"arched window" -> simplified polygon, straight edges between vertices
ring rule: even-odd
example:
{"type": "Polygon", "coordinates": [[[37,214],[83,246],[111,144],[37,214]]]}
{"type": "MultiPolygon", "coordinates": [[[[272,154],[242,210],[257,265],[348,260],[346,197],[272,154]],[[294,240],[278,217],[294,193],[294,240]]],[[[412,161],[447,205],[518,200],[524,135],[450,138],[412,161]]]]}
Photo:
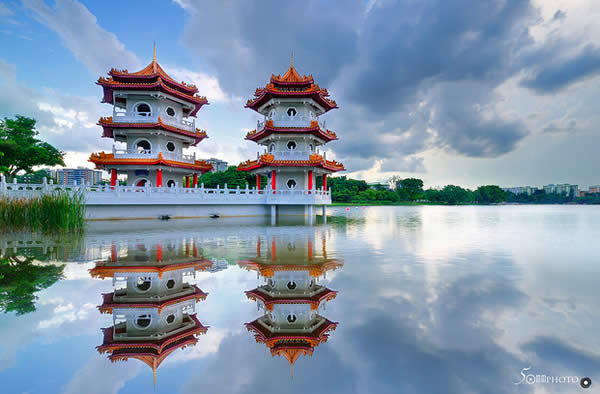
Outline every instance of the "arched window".
{"type": "Polygon", "coordinates": [[[289,314],[287,317],[288,322],[290,323],[294,323],[297,319],[295,315],[296,314],[289,314]]]}
{"type": "Polygon", "coordinates": [[[295,286],[297,286],[295,281],[289,281],[287,284],[288,289],[293,290],[297,287],[295,286]]]}
{"type": "Polygon", "coordinates": [[[269,115],[269,118],[270,120],[274,118],[276,114],[276,111],[274,110],[272,110],[269,115]]]}
{"type": "Polygon", "coordinates": [[[295,188],[297,184],[296,180],[292,179],[289,179],[286,184],[289,189],[295,189],[295,188]]]}
{"type": "Polygon", "coordinates": [[[314,147],[312,143],[309,144],[309,149],[311,152],[314,151],[314,147]]]}
{"type": "Polygon", "coordinates": [[[271,153],[275,151],[275,145],[273,142],[269,147],[269,152],[271,153]]]}
{"type": "Polygon", "coordinates": [[[166,114],[171,117],[175,117],[176,113],[175,109],[171,107],[167,107],[166,110],[166,114]]]}
{"type": "Polygon", "coordinates": [[[150,153],[151,151],[151,145],[149,141],[144,139],[143,139],[136,142],[137,153],[140,154],[150,153]]]}
{"type": "Polygon", "coordinates": [[[290,117],[295,117],[297,113],[296,109],[292,107],[293,108],[288,108],[287,111],[287,115],[290,117]]]}
{"type": "Polygon", "coordinates": [[[172,289],[175,285],[175,280],[171,279],[169,279],[166,284],[166,286],[168,289],[172,289]]]}
{"type": "Polygon", "coordinates": [[[295,150],[297,145],[295,141],[289,141],[287,144],[287,148],[290,150],[295,150]]]}
{"type": "Polygon", "coordinates": [[[166,319],[166,321],[168,324],[172,324],[175,320],[175,315],[173,314],[169,314],[166,319]]]}
{"type": "Polygon", "coordinates": [[[141,103],[136,105],[135,110],[136,114],[140,116],[150,116],[151,114],[151,109],[149,105],[145,103],[141,103]]]}
{"type": "Polygon", "coordinates": [[[141,328],[147,328],[151,323],[151,315],[146,314],[144,315],[140,315],[136,318],[135,322],[138,327],[141,328]]]}
{"type": "Polygon", "coordinates": [[[176,186],[176,182],[173,180],[169,180],[167,183],[167,187],[174,187],[176,186]]]}
{"type": "Polygon", "coordinates": [[[146,277],[138,277],[136,285],[137,289],[141,291],[146,291],[151,287],[151,283],[150,278],[146,277]]]}
{"type": "Polygon", "coordinates": [[[167,151],[172,152],[174,152],[176,148],[175,144],[172,142],[168,142],[166,145],[166,147],[167,151]]]}

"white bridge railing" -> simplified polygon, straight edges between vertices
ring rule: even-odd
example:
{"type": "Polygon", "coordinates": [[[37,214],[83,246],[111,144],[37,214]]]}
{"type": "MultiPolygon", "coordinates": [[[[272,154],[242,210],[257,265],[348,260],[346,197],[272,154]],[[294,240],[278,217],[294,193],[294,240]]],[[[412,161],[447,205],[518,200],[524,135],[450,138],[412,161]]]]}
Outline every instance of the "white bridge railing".
{"type": "Polygon", "coordinates": [[[267,188],[259,190],[255,188],[227,188],[229,187],[205,188],[202,184],[194,188],[172,187],[131,186],[89,185],[60,185],[46,182],[39,184],[7,183],[2,176],[0,182],[0,196],[11,198],[29,198],[59,190],[71,193],[84,193],[87,205],[125,205],[198,204],[286,204],[293,205],[316,204],[331,204],[331,190],[324,190],[320,189],[310,190],[289,189],[283,190],[274,190],[267,188]]]}

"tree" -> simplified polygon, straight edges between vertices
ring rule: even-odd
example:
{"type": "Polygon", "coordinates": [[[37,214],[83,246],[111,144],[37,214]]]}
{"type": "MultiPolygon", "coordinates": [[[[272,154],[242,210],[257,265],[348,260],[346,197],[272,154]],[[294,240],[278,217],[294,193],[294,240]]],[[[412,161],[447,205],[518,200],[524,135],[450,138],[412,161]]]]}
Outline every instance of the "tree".
{"type": "Polygon", "coordinates": [[[439,193],[439,201],[452,205],[471,202],[473,201],[473,193],[470,191],[459,186],[453,185],[446,185],[439,193]]]}
{"type": "MultiPolygon", "coordinates": [[[[250,187],[256,186],[256,176],[247,172],[237,170],[237,166],[229,166],[226,171],[208,172],[199,177],[198,182],[203,183],[205,187],[214,188],[218,186],[223,187],[226,183],[228,188],[237,188],[235,187],[245,188],[247,184],[250,187]]],[[[264,181],[260,187],[264,187],[264,181]]]]}
{"type": "Polygon", "coordinates": [[[423,182],[421,179],[413,178],[407,178],[400,181],[401,190],[403,191],[410,201],[414,201],[422,194],[423,190],[423,182]]]}
{"type": "Polygon", "coordinates": [[[486,186],[481,186],[476,189],[475,194],[475,199],[480,203],[488,204],[493,203],[499,203],[505,200],[506,196],[504,191],[499,186],[495,185],[484,185],[486,186]]]}
{"type": "Polygon", "coordinates": [[[35,293],[51,286],[56,282],[63,278],[63,272],[65,265],[43,265],[33,264],[34,258],[30,257],[20,258],[16,256],[10,256],[6,257],[0,257],[0,310],[5,313],[10,312],[15,312],[19,315],[35,311],[35,301],[37,297],[35,293]]]}
{"type": "Polygon", "coordinates": [[[6,173],[9,177],[14,177],[19,171],[23,170],[28,173],[32,172],[33,166],[44,165],[53,166],[58,165],[65,166],[64,159],[64,153],[51,145],[36,138],[39,133],[35,129],[36,120],[18,115],[14,119],[4,118],[0,123],[0,171],[6,173]]]}

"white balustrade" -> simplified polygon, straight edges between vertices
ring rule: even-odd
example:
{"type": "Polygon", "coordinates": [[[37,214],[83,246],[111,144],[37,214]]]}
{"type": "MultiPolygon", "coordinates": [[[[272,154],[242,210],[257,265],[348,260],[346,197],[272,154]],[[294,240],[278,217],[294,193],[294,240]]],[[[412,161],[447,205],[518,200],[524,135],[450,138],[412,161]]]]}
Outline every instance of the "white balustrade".
{"type": "MultiPolygon", "coordinates": [[[[129,149],[117,149],[114,145],[112,151],[115,158],[134,158],[147,159],[158,158],[158,151],[147,150],[135,148],[129,149]]],[[[174,152],[164,151],[162,155],[164,159],[189,163],[195,163],[196,159],[195,151],[192,155],[181,154],[174,152]]]]}
{"type": "MultiPolygon", "coordinates": [[[[113,111],[113,123],[158,123],[159,112],[151,112],[143,113],[132,111],[113,111]]],[[[166,124],[174,127],[188,131],[195,132],[195,119],[190,120],[184,119],[180,119],[163,114],[161,117],[161,121],[166,124]]]]}
{"type": "Polygon", "coordinates": [[[226,187],[206,188],[202,185],[195,188],[142,186],[80,185],[61,185],[49,183],[35,184],[8,183],[3,176],[0,180],[0,196],[11,198],[29,198],[56,191],[71,193],[82,193],[85,197],[87,204],[96,205],[179,204],[285,204],[293,205],[314,204],[331,204],[331,191],[319,189],[311,190],[290,189],[280,190],[248,188],[234,188],[226,187]]]}
{"type": "Polygon", "coordinates": [[[310,155],[316,153],[312,151],[289,150],[284,151],[274,151],[270,153],[273,154],[275,160],[309,160],[310,155]]]}

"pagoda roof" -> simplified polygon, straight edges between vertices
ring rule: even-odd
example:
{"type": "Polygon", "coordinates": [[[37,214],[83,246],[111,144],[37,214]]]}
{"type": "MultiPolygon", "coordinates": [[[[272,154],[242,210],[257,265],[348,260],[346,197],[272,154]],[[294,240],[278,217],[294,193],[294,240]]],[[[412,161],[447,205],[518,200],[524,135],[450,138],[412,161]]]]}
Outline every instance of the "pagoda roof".
{"type": "Polygon", "coordinates": [[[309,160],[274,160],[274,156],[269,153],[265,153],[257,160],[249,160],[238,165],[238,170],[243,171],[249,171],[264,167],[313,167],[322,168],[334,172],[346,170],[340,162],[325,160],[321,155],[315,153],[315,154],[310,155],[309,160]]]}
{"type": "Polygon", "coordinates": [[[187,316],[194,322],[193,326],[175,335],[163,338],[156,341],[129,341],[115,340],[113,336],[114,327],[103,328],[103,344],[96,347],[99,353],[109,353],[108,357],[112,362],[121,361],[126,361],[130,358],[134,358],[140,360],[153,369],[154,374],[156,379],[156,371],[164,359],[175,350],[195,345],[198,342],[196,337],[207,332],[209,326],[203,326],[194,314],[187,316]]]}
{"type": "Polygon", "coordinates": [[[103,87],[104,93],[102,102],[113,104],[113,91],[118,90],[155,90],[170,94],[194,105],[194,108],[190,114],[193,117],[202,106],[209,103],[206,98],[195,94],[199,91],[195,85],[176,81],[166,73],[156,60],[156,50],[152,62],[142,69],[136,72],[129,72],[127,69],[121,70],[113,68],[108,72],[109,77],[100,77],[96,83],[103,87]]]}
{"type": "Polygon", "coordinates": [[[260,288],[258,288],[245,292],[248,298],[254,301],[259,300],[263,302],[267,310],[273,310],[273,306],[277,304],[310,304],[311,310],[317,310],[322,301],[328,301],[334,299],[338,292],[324,287],[320,291],[312,295],[305,295],[299,294],[291,296],[273,296],[260,288]]]}
{"type": "Polygon", "coordinates": [[[273,120],[267,120],[262,130],[254,130],[248,133],[247,134],[245,139],[253,141],[257,141],[267,137],[273,134],[289,133],[298,134],[311,134],[328,142],[338,139],[336,133],[329,130],[322,130],[319,125],[318,121],[312,120],[308,128],[292,127],[275,127],[273,120]]]}
{"type": "Polygon", "coordinates": [[[195,170],[200,171],[204,173],[212,169],[212,164],[209,163],[203,160],[196,160],[195,163],[190,163],[164,159],[161,152],[158,153],[158,158],[151,158],[147,159],[143,158],[115,158],[113,153],[98,152],[100,153],[93,153],[88,161],[95,163],[97,168],[103,168],[106,166],[129,165],[139,166],[142,165],[163,165],[168,167],[195,170]]]}
{"type": "Polygon", "coordinates": [[[288,86],[297,86],[310,85],[314,83],[313,75],[305,76],[307,75],[300,76],[300,75],[295,68],[292,63],[289,68],[284,74],[283,76],[271,74],[270,82],[277,85],[288,86]]]}
{"type": "Polygon", "coordinates": [[[275,271],[308,271],[311,277],[319,277],[328,271],[335,270],[343,266],[343,263],[336,259],[328,259],[320,263],[304,264],[284,264],[273,262],[265,262],[253,260],[247,260],[239,261],[238,264],[241,268],[245,268],[247,270],[257,271],[261,276],[269,278],[273,276],[275,271]]]}
{"type": "Polygon", "coordinates": [[[114,308],[157,308],[159,313],[161,312],[164,307],[190,300],[194,300],[197,302],[206,298],[208,294],[199,289],[196,285],[190,285],[194,292],[184,295],[175,297],[158,302],[116,302],[114,299],[114,292],[102,294],[103,298],[103,304],[97,307],[101,313],[112,313],[114,308]]]}
{"type": "Polygon", "coordinates": [[[153,123],[119,122],[114,122],[112,117],[101,117],[97,124],[103,127],[103,133],[102,137],[109,138],[114,138],[114,129],[121,128],[132,129],[160,129],[184,136],[189,137],[194,139],[192,146],[194,146],[207,137],[207,133],[203,130],[196,128],[195,132],[186,130],[169,125],[163,122],[159,115],[158,121],[153,123]]]}
{"type": "Polygon", "coordinates": [[[323,108],[325,112],[338,107],[335,101],[328,98],[329,94],[327,90],[314,83],[312,75],[307,76],[305,75],[301,76],[296,70],[293,65],[293,59],[290,67],[283,76],[279,75],[271,75],[270,82],[263,88],[259,88],[255,90],[254,98],[248,100],[245,107],[250,108],[258,112],[259,108],[268,101],[273,98],[283,98],[287,97],[300,98],[304,98],[309,97],[313,99],[323,108]]]}
{"type": "Polygon", "coordinates": [[[150,266],[138,265],[113,265],[116,263],[108,262],[97,262],[95,267],[89,270],[91,276],[95,278],[99,278],[103,279],[109,277],[113,277],[117,274],[122,273],[158,273],[159,278],[162,278],[162,276],[165,272],[192,268],[196,271],[205,271],[213,265],[212,261],[205,259],[191,262],[175,263],[161,266],[155,265],[150,266]]]}
{"type": "Polygon", "coordinates": [[[301,328],[296,332],[291,332],[287,330],[283,332],[280,330],[271,331],[260,322],[260,318],[245,324],[248,330],[254,333],[256,341],[264,343],[270,348],[277,346],[283,346],[293,344],[301,344],[305,346],[315,347],[322,343],[327,341],[330,331],[335,330],[339,323],[330,321],[329,319],[319,316],[323,321],[312,331],[308,331],[301,328]]]}

